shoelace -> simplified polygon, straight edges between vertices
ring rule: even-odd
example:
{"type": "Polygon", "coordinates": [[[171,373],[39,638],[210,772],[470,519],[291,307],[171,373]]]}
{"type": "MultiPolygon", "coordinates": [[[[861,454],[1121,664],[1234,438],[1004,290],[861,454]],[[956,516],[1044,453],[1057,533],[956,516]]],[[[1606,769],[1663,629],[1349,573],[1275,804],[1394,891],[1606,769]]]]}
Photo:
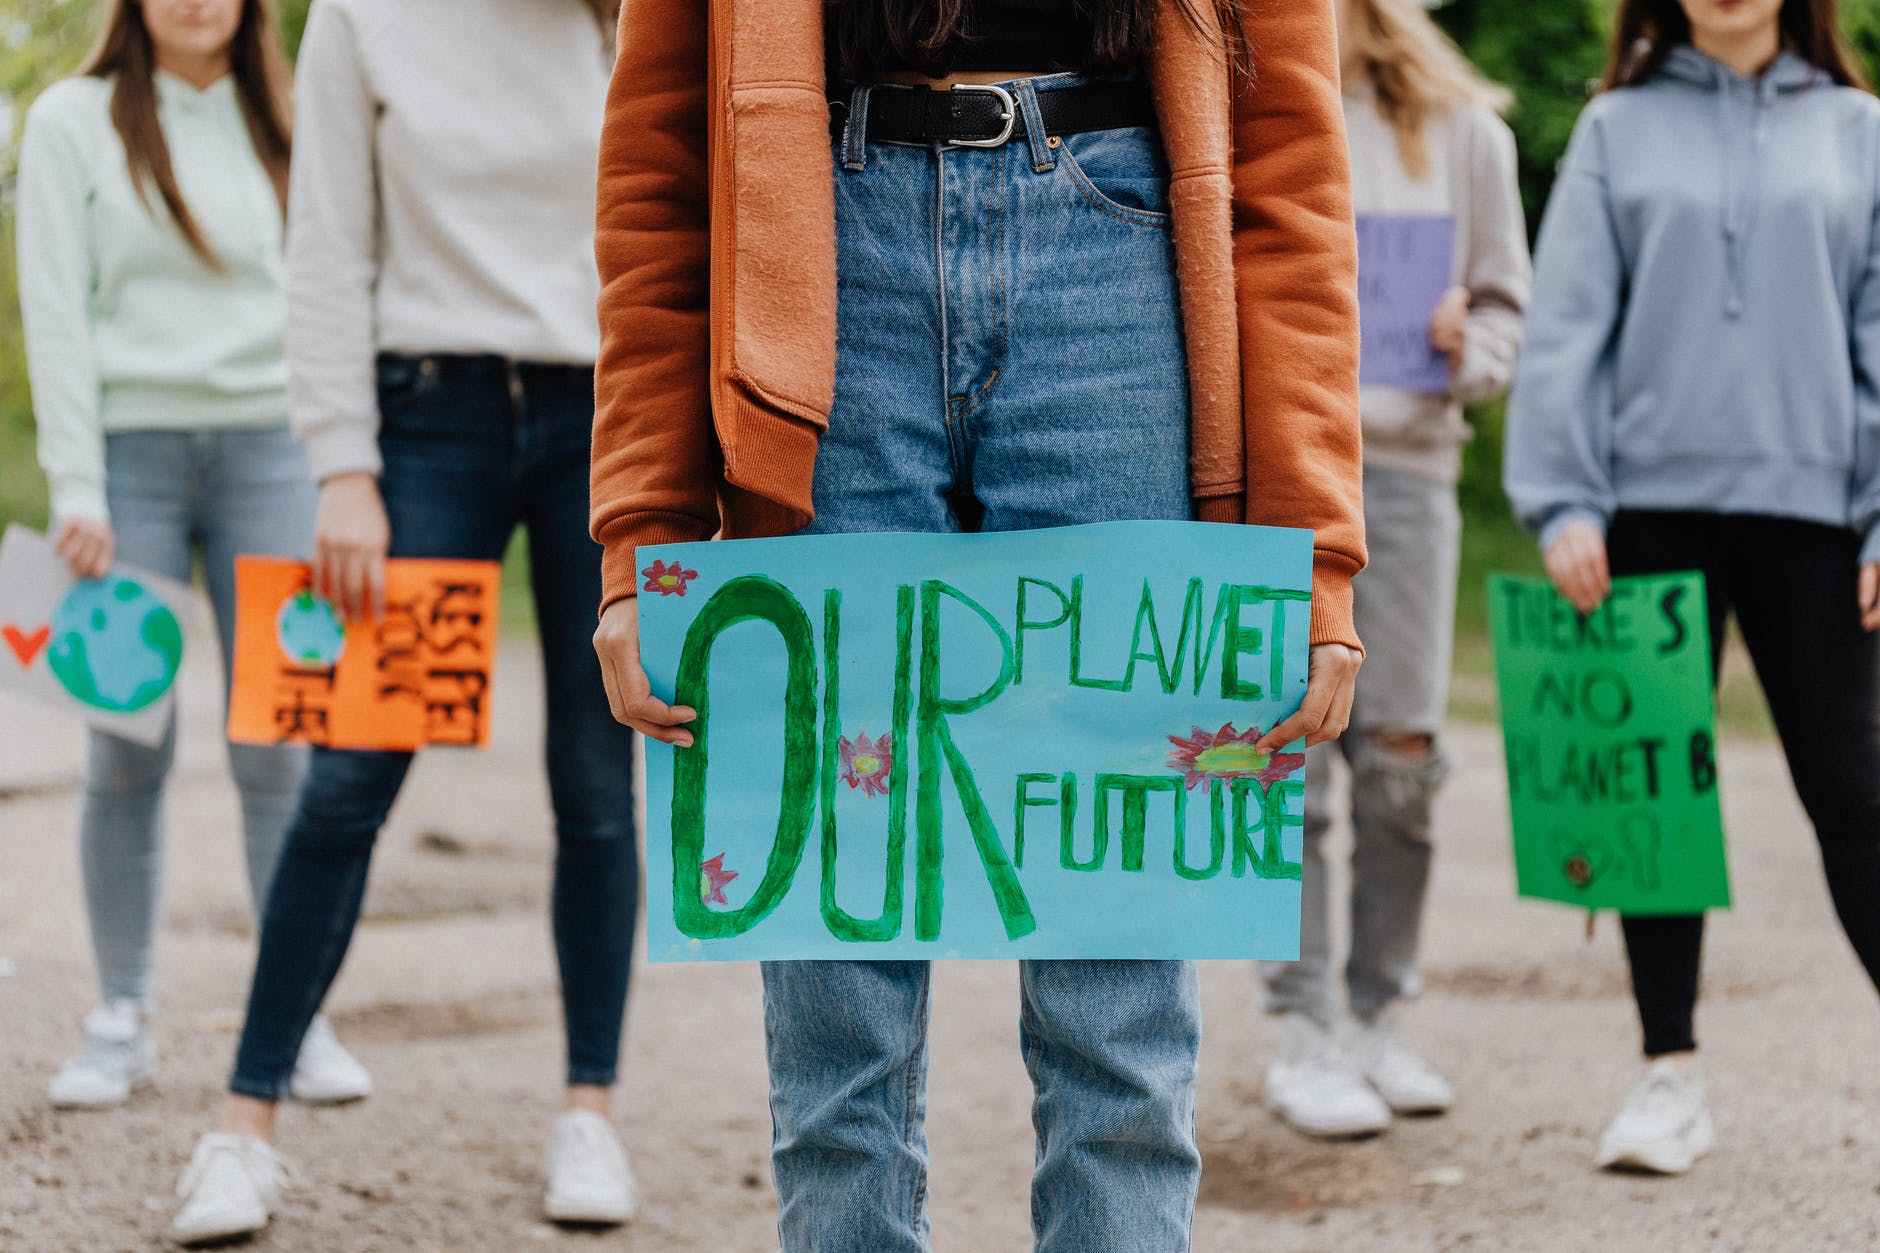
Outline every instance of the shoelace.
{"type": "Polygon", "coordinates": [[[187,1197],[195,1191],[200,1184],[211,1162],[219,1155],[228,1154],[236,1156],[246,1170],[250,1161],[258,1157],[264,1166],[267,1178],[276,1188],[283,1189],[293,1186],[297,1179],[296,1174],[285,1160],[270,1149],[265,1148],[258,1152],[248,1145],[227,1140],[217,1140],[199,1144],[194,1152],[190,1163],[176,1189],[178,1197],[187,1197]]]}
{"type": "Polygon", "coordinates": [[[79,1067],[111,1065],[117,1062],[128,1054],[136,1042],[136,1036],[120,1037],[114,1034],[94,1029],[93,1024],[88,1022],[78,1051],[72,1059],[72,1064],[79,1067]]]}
{"type": "Polygon", "coordinates": [[[1626,1110],[1627,1114],[1654,1115],[1676,1109],[1679,1090],[1682,1085],[1675,1077],[1661,1073],[1650,1074],[1627,1101],[1626,1110]]]}
{"type": "MultiPolygon", "coordinates": [[[[573,1128],[571,1137],[565,1131],[557,1137],[555,1149],[563,1147],[564,1137],[573,1141],[575,1147],[590,1165],[598,1159],[604,1159],[609,1166],[619,1168],[624,1167],[624,1154],[611,1130],[603,1124],[586,1119],[579,1119],[566,1126],[573,1128]]],[[[551,1155],[551,1170],[555,1164],[551,1155]]]]}

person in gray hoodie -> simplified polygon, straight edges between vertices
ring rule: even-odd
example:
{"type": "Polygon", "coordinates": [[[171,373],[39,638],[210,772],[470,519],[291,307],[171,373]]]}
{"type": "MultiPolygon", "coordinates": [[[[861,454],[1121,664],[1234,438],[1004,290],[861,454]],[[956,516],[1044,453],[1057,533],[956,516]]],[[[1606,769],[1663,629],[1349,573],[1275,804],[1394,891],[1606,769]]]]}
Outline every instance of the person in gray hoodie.
{"type": "MultiPolygon", "coordinates": [[[[1696,569],[1705,574],[1713,653],[1733,612],[1761,680],[1796,786],[1816,830],[1836,910],[1870,977],[1880,976],[1880,648],[1880,397],[1880,109],[1838,39],[1833,0],[1624,0],[1606,90],[1581,116],[1542,226],[1527,334],[1508,417],[1505,483],[1521,520],[1538,534],[1554,584],[1583,613],[1605,600],[1612,576],[1696,569]]],[[[1715,1139],[1695,1061],[1693,1024],[1704,918],[1700,915],[1622,919],[1649,1067],[1600,1141],[1598,1164],[1681,1174],[1715,1139]]]]}

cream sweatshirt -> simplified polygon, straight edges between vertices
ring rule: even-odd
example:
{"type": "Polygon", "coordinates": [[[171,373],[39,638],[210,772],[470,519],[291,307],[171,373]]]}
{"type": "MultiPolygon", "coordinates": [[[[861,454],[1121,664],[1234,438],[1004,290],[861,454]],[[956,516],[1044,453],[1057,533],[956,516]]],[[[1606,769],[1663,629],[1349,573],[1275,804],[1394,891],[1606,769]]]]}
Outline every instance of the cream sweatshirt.
{"type": "Polygon", "coordinates": [[[1467,350],[1447,396],[1372,386],[1360,389],[1365,462],[1454,483],[1460,475],[1461,449],[1471,436],[1461,409],[1507,391],[1513,377],[1532,274],[1516,172],[1515,145],[1510,129],[1491,110],[1478,106],[1455,108],[1429,122],[1426,131],[1430,167],[1422,179],[1412,179],[1404,168],[1394,131],[1380,114],[1368,86],[1344,96],[1355,211],[1361,214],[1453,215],[1457,224],[1451,278],[1471,294],[1467,350]]]}
{"type": "Polygon", "coordinates": [[[222,266],[214,269],[192,250],[152,186],[147,204],[133,184],[125,151],[108,115],[114,83],[92,76],[57,82],[38,97],[28,114],[21,147],[16,224],[20,297],[41,464],[48,476],[54,517],[106,520],[104,435],[115,430],[247,427],[280,424],[287,413],[283,334],[282,220],[279,199],[251,144],[231,76],[200,90],[162,71],[155,76],[159,118],[180,192],[222,266]]]}
{"type": "Polygon", "coordinates": [[[288,237],[288,351],[292,422],[319,480],[346,471],[378,472],[375,354],[493,354],[530,361],[585,365],[596,360],[598,282],[592,243],[596,168],[610,57],[591,10],[576,0],[319,0],[312,10],[297,66],[295,156],[288,237]]]}

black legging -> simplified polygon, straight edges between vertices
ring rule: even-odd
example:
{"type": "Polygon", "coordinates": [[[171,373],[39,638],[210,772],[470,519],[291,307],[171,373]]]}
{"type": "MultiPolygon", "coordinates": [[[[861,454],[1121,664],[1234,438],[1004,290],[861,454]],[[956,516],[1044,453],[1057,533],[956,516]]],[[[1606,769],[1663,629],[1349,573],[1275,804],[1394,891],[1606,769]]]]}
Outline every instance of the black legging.
{"type": "MultiPolygon", "coordinates": [[[[1847,529],[1774,517],[1675,512],[1621,511],[1612,521],[1606,543],[1614,576],[1697,569],[1705,575],[1715,678],[1726,618],[1734,612],[1772,714],[1796,789],[1816,830],[1828,884],[1842,925],[1871,977],[1880,985],[1880,638],[1862,631],[1855,602],[1860,538],[1847,529]]],[[[1624,917],[1623,926],[1648,1057],[1694,1049],[1693,1016],[1698,990],[1704,916],[1624,917]]]]}

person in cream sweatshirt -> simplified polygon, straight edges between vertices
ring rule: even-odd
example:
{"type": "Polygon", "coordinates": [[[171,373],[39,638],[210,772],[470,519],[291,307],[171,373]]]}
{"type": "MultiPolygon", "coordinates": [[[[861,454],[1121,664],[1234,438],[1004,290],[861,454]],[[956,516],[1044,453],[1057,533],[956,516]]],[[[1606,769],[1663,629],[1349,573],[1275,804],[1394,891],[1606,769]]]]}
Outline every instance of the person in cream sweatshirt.
{"type": "MultiPolygon", "coordinates": [[[[48,87],[29,110],[20,158],[17,229],[20,296],[40,458],[49,482],[57,548],[78,577],[103,576],[118,560],[186,582],[198,557],[215,612],[226,677],[234,628],[234,558],[239,552],[304,555],[311,540],[313,501],[304,460],[287,430],[282,243],[283,200],[289,143],[285,64],[258,0],[122,0],[107,7],[106,37],[79,74],[48,87]],[[113,114],[141,122],[120,132],[113,114]]],[[[155,749],[94,731],[84,774],[79,847],[102,1003],[87,1018],[83,1045],[49,1087],[55,1105],[92,1107],[120,1103],[152,1077],[156,1058],[145,1021],[153,1006],[153,948],[160,907],[163,790],[174,752],[174,726],[155,749]]],[[[307,759],[299,747],[230,744],[253,901],[263,907],[307,759]]],[[[292,1087],[302,1099],[345,1100],[366,1094],[370,1080],[317,1017],[300,1047],[292,1087]]]]}

